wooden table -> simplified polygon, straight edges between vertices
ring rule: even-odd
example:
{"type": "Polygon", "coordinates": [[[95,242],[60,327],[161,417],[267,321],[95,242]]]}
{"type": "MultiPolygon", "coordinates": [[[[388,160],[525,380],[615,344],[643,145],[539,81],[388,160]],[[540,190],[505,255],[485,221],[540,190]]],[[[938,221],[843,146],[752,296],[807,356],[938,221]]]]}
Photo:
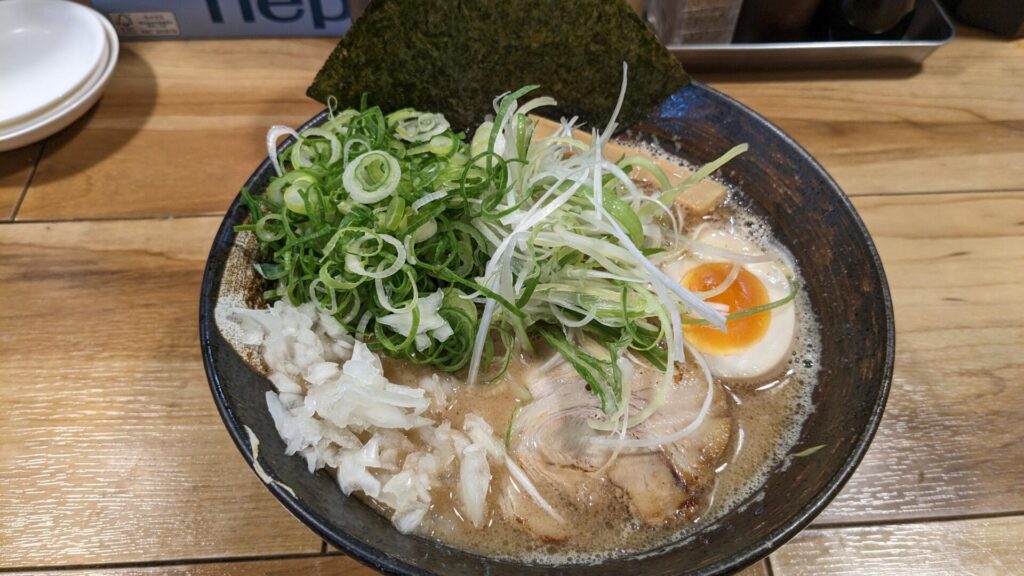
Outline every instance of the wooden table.
{"type": "MultiPolygon", "coordinates": [[[[221,425],[203,374],[197,335],[197,302],[204,261],[221,215],[254,166],[265,156],[264,133],[269,124],[298,125],[321,107],[303,96],[305,87],[334,44],[328,39],[127,43],[107,95],[84,119],[43,143],[0,155],[0,430],[0,572],[32,573],[57,569],[116,575],[166,573],[197,574],[372,573],[324,544],[278,505],[244,463],[221,425]]],[[[878,244],[892,289],[898,327],[896,375],[881,430],[855,476],[817,521],[750,574],[1024,574],[1024,68],[1024,45],[961,29],[959,38],[929,59],[922,70],[706,75],[701,78],[769,117],[810,150],[850,194],[878,244]]]]}

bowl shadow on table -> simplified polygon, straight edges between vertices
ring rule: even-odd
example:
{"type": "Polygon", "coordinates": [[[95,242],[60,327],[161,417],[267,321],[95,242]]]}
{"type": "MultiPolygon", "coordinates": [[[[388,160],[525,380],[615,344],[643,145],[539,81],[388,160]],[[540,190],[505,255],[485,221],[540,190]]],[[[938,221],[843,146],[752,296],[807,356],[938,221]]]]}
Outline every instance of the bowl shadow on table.
{"type": "Polygon", "coordinates": [[[23,182],[28,170],[30,170],[39,153],[40,143],[34,143],[21,147],[6,151],[0,152],[0,186],[10,181],[14,181],[23,182]]]}
{"type": "Polygon", "coordinates": [[[126,145],[138,134],[149,119],[156,105],[158,84],[155,73],[148,63],[133,51],[131,45],[122,46],[117,66],[103,95],[95,106],[68,127],[47,139],[40,163],[56,156],[63,150],[75,147],[74,164],[59,170],[41,170],[37,176],[36,183],[54,182],[89,169],[115,153],[126,145]]]}

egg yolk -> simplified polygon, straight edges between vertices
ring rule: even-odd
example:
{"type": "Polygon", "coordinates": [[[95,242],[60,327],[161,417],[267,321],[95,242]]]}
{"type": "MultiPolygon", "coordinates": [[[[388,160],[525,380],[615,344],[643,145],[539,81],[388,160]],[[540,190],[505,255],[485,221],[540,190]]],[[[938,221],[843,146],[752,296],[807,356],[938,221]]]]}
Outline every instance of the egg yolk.
{"type": "MultiPolygon", "coordinates": [[[[771,319],[771,314],[766,311],[737,319],[728,321],[726,325],[728,331],[724,332],[713,326],[707,325],[696,325],[684,326],[685,339],[702,352],[717,355],[726,355],[740,352],[759,341],[767,332],[771,319]]],[[[741,268],[734,282],[721,293],[706,300],[708,302],[723,304],[729,307],[727,314],[731,314],[769,303],[768,291],[760,280],[745,268],[741,268]]],[[[705,292],[713,289],[727,279],[732,267],[729,263],[711,263],[701,265],[689,271],[681,282],[683,286],[694,292],[705,292]]]]}

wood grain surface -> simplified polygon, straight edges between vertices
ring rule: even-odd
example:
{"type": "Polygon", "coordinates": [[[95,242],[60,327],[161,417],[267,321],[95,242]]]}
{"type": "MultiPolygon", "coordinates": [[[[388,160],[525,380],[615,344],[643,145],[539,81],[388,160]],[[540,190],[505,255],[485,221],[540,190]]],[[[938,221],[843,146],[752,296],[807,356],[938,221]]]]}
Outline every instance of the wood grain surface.
{"type": "MultiPolygon", "coordinates": [[[[0,154],[0,432],[0,572],[96,574],[318,574],[367,575],[374,572],[335,552],[322,554],[320,540],[279,506],[245,465],[219,420],[202,369],[197,336],[197,305],[203,264],[221,214],[265,153],[264,130],[276,122],[296,126],[322,108],[302,93],[334,43],[326,39],[125,43],[117,70],[102,102],[73,126],[43,144],[0,154]]],[[[877,243],[891,286],[897,325],[897,357],[892,392],[878,436],[851,481],[810,528],[742,576],[844,574],[1024,574],[1024,447],[1020,426],[1024,419],[1024,108],[1024,40],[1008,41],[967,29],[928,59],[921,70],[738,73],[697,75],[778,123],[818,158],[850,194],[877,243]]]]}
{"type": "Polygon", "coordinates": [[[1024,93],[1024,40],[1009,41],[960,26],[957,39],[928,57],[919,73],[913,69],[764,72],[697,75],[702,79],[768,117],[810,151],[851,195],[884,193],[1024,189],[1024,105],[1020,94],[1024,93]]]}
{"type": "Polygon", "coordinates": [[[809,529],[798,535],[770,559],[774,576],[862,575],[911,576],[996,576],[1024,574],[1024,557],[1020,550],[1024,526],[1024,518],[1014,517],[830,529],[825,530],[809,529]]]}
{"type": "Polygon", "coordinates": [[[68,129],[50,140],[18,219],[64,219],[90,217],[160,216],[222,213],[253,170],[266,155],[265,132],[273,124],[299,125],[323,107],[304,96],[305,87],[334,45],[329,39],[295,39],[124,43],[116,71],[102,99],[94,109],[68,129]]]}
{"type": "Polygon", "coordinates": [[[880,430],[859,470],[836,499],[817,520],[824,523],[873,521],[1000,512],[1024,512],[1024,449],[1020,425],[1024,420],[1024,268],[1024,193],[950,194],[862,198],[854,200],[881,252],[892,293],[897,329],[894,381],[880,430]]]}
{"type": "Polygon", "coordinates": [[[320,551],[320,540],[290,516],[266,491],[233,446],[215,409],[202,367],[198,338],[198,296],[203,265],[218,222],[215,218],[152,221],[13,224],[0,227],[0,301],[0,389],[4,399],[0,422],[0,568],[84,564],[320,551]]]}
{"type": "Polygon", "coordinates": [[[778,121],[810,118],[830,122],[872,122],[965,123],[1012,121],[1024,119],[1019,98],[1024,86],[1024,61],[1020,59],[1024,40],[1011,41],[965,27],[959,27],[957,41],[939,49],[923,63],[921,70],[906,68],[799,71],[773,71],[734,73],[706,73],[704,79],[729,87],[735,96],[751,103],[765,102],[756,110],[778,121]]]}
{"type": "MultiPolygon", "coordinates": [[[[26,220],[218,214],[227,206],[249,174],[266,155],[264,136],[268,126],[280,123],[296,127],[323,107],[304,96],[304,90],[334,44],[326,39],[126,43],[114,77],[99,105],[71,128],[50,140],[18,218],[26,220]]],[[[696,77],[733,96],[777,123],[820,160],[850,195],[913,192],[1024,189],[1024,110],[1019,95],[1024,89],[1024,63],[1020,44],[969,31],[961,39],[935,53],[920,71],[910,69],[827,72],[702,73],[696,77]]]]}

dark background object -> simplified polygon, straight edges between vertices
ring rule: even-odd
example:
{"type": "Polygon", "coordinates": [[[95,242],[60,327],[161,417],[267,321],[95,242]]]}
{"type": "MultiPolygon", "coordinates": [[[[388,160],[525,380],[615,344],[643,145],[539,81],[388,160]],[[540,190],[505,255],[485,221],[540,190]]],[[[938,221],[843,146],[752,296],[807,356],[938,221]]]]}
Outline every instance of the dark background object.
{"type": "Polygon", "coordinates": [[[912,19],[915,4],[915,0],[826,0],[828,4],[828,27],[830,40],[897,40],[903,37],[912,19]]]}
{"type": "MultiPolygon", "coordinates": [[[[827,30],[813,30],[808,40],[780,42],[756,42],[737,39],[733,44],[669,44],[668,48],[690,72],[701,71],[717,73],[734,70],[824,69],[832,73],[842,69],[855,70],[890,67],[903,67],[908,69],[921,63],[936,49],[952,40],[954,36],[954,26],[936,0],[917,0],[916,7],[903,39],[895,40],[820,41],[827,39],[827,30]]],[[[775,2],[786,0],[768,0],[775,2]]]]}
{"type": "Polygon", "coordinates": [[[903,38],[913,19],[915,0],[745,0],[733,43],[785,42],[812,41],[899,40],[903,38]]]}
{"type": "MultiPolygon", "coordinates": [[[[698,164],[712,160],[739,142],[748,142],[751,150],[722,168],[723,179],[740,187],[751,198],[753,211],[766,217],[776,237],[793,252],[803,272],[804,285],[822,329],[821,381],[814,394],[815,409],[804,426],[794,452],[824,444],[820,451],[775,468],[758,494],[691,537],[664,547],[639,558],[621,558],[596,566],[561,566],[557,573],[575,576],[638,574],[657,576],[686,573],[706,575],[731,573],[771,553],[809,523],[838,493],[865,453],[881,419],[892,376],[894,353],[894,322],[888,285],[874,244],[851,203],[821,166],[788,136],[743,105],[697,82],[675,92],[629,134],[639,140],[657,140],[662,147],[698,164]]],[[[260,465],[295,491],[295,497],[276,485],[267,487],[284,506],[324,539],[359,560],[385,572],[399,574],[530,576],[551,573],[551,568],[487,559],[417,537],[399,535],[389,521],[355,498],[345,497],[325,469],[310,475],[301,456],[287,457],[263,398],[272,385],[249,367],[223,338],[215,324],[214,308],[234,236],[233,227],[249,216],[236,198],[216,235],[204,275],[200,305],[200,339],[205,368],[216,403],[227,429],[246,461],[252,465],[252,450],[242,426],[249,426],[260,440],[260,465]]],[[[246,183],[248,190],[262,194],[274,170],[266,159],[246,183]]],[[[302,128],[321,124],[328,117],[325,110],[302,128]]]]}
{"type": "Polygon", "coordinates": [[[966,23],[992,31],[1010,38],[1019,38],[1024,36],[1024,0],[958,0],[955,13],[957,18],[966,23]]]}
{"type": "Polygon", "coordinates": [[[810,26],[822,0],[744,0],[733,41],[737,43],[789,42],[810,40],[810,26]]]}

